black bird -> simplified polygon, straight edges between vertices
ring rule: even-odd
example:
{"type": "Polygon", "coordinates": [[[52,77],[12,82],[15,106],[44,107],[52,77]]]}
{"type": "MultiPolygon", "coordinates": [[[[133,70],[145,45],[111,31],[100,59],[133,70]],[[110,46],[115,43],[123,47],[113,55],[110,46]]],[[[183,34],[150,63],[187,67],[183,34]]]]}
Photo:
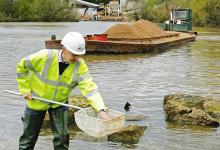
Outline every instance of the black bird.
{"type": "Polygon", "coordinates": [[[130,111],[131,105],[130,103],[126,102],[125,107],[124,105],[124,109],[126,112],[130,111]]]}

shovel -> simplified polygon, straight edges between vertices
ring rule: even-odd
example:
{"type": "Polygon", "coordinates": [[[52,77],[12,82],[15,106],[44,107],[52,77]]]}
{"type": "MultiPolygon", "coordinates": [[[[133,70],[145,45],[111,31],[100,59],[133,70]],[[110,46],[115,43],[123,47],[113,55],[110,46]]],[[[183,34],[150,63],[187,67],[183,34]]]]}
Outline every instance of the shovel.
{"type": "MultiPolygon", "coordinates": [[[[83,108],[76,106],[62,103],[41,98],[33,96],[32,98],[39,100],[43,102],[51,103],[53,104],[57,104],[68,107],[73,108],[79,109],[80,110],[74,113],[75,119],[75,121],[78,127],[87,134],[94,137],[98,138],[101,137],[117,132],[122,129],[125,125],[125,114],[111,109],[108,110],[108,114],[113,117],[107,120],[103,120],[98,118],[98,114],[91,107],[85,108],[83,108]]],[[[17,92],[6,90],[4,90],[4,92],[12,94],[21,96],[21,94],[17,92]]]]}

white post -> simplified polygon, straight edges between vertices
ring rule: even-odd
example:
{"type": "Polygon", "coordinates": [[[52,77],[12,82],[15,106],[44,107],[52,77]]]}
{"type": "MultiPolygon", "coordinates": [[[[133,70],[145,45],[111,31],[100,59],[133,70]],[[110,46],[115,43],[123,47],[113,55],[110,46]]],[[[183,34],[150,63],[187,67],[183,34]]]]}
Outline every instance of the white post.
{"type": "Polygon", "coordinates": [[[119,2],[118,5],[117,9],[118,15],[119,18],[120,7],[119,2]]]}
{"type": "Polygon", "coordinates": [[[104,10],[105,8],[105,16],[106,18],[106,13],[107,9],[105,5],[104,10]]]}
{"type": "Polygon", "coordinates": [[[109,14],[109,18],[110,16],[111,8],[110,7],[110,3],[108,8],[109,14]]]}

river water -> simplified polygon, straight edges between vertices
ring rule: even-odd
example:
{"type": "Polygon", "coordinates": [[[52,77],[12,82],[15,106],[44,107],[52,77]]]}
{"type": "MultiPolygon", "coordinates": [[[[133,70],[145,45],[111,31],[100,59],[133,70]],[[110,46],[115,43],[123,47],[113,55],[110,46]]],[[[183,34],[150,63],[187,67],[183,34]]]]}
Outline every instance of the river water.
{"type": "MultiPolygon", "coordinates": [[[[139,122],[133,122],[137,124],[149,126],[137,144],[130,145],[108,142],[97,142],[96,140],[82,139],[78,138],[74,135],[71,135],[70,145],[70,149],[101,149],[110,149],[136,149],[159,150],[179,150],[183,149],[192,150],[207,150],[205,149],[219,150],[220,146],[220,128],[191,127],[172,124],[165,121],[165,117],[163,109],[163,100],[164,96],[170,93],[183,93],[220,98],[220,29],[193,28],[200,33],[195,42],[191,42],[167,49],[162,52],[136,54],[116,55],[109,54],[107,55],[89,55],[84,57],[107,105],[112,109],[123,111],[123,107],[126,102],[131,103],[132,109],[146,115],[146,120],[139,122]]],[[[19,137],[22,132],[22,123],[20,117],[22,116],[25,106],[25,100],[17,96],[5,94],[1,90],[17,90],[17,86],[15,78],[16,74],[15,70],[16,64],[21,58],[44,48],[44,41],[50,39],[51,34],[56,34],[58,40],[66,33],[72,31],[78,31],[84,34],[102,33],[115,22],[78,22],[76,23],[0,23],[0,75],[1,79],[0,94],[0,150],[13,150],[18,148],[18,143],[19,137]]],[[[48,150],[53,150],[52,140],[53,136],[50,134],[42,134],[38,140],[35,149],[48,150]]],[[[80,92],[76,90],[72,94],[80,92]]]]}

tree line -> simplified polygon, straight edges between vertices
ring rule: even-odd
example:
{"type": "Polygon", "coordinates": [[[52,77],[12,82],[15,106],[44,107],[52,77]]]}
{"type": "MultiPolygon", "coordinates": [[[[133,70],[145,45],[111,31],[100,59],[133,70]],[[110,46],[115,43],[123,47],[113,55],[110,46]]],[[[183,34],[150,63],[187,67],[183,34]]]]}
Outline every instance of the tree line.
{"type": "Polygon", "coordinates": [[[0,21],[43,21],[47,22],[56,21],[75,21],[79,20],[79,15],[77,14],[76,7],[68,2],[68,0],[18,0],[0,0],[0,21]]]}
{"type": "MultiPolygon", "coordinates": [[[[79,14],[77,13],[76,6],[69,3],[69,0],[0,0],[0,21],[75,21],[79,20],[79,14]]],[[[135,12],[136,17],[148,20],[154,22],[162,22],[170,19],[170,10],[174,8],[191,8],[193,15],[193,24],[197,26],[201,26],[220,27],[220,0],[142,0],[143,4],[140,10],[135,12]]],[[[96,3],[106,3],[110,0],[87,0],[85,1],[96,3]]]]}
{"type": "Polygon", "coordinates": [[[191,8],[192,10],[192,19],[193,25],[198,26],[199,26],[220,27],[220,0],[144,0],[144,2],[143,6],[139,12],[138,11],[138,16],[141,18],[149,20],[155,22],[162,22],[170,19],[170,11],[174,8],[191,8]]]}

